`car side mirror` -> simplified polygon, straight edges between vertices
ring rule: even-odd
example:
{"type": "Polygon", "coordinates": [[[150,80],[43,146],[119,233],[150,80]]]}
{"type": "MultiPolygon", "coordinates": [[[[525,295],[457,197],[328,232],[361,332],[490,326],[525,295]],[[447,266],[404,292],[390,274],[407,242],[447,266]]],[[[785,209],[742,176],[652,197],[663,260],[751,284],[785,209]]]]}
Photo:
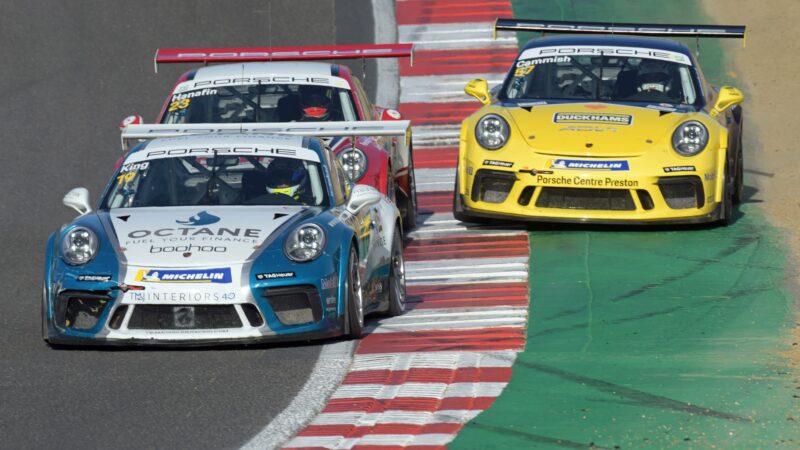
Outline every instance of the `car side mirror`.
{"type": "Polygon", "coordinates": [[[63,204],[68,207],[75,209],[80,215],[84,215],[90,213],[92,210],[89,199],[89,190],[80,186],[69,191],[63,198],[63,204]]]}
{"type": "Polygon", "coordinates": [[[733,106],[742,103],[744,100],[744,94],[738,89],[733,87],[725,86],[720,89],[716,103],[710,113],[712,116],[716,116],[733,106]]]}
{"type": "Polygon", "coordinates": [[[125,117],[119,124],[119,128],[122,132],[128,125],[137,124],[142,124],[143,120],[142,116],[136,115],[132,115],[125,117]]]}
{"type": "Polygon", "coordinates": [[[483,104],[487,105],[491,103],[491,98],[489,92],[488,86],[488,82],[483,79],[475,79],[469,82],[468,82],[464,89],[465,93],[466,93],[474,97],[483,104]]]}
{"type": "Polygon", "coordinates": [[[381,198],[380,192],[371,186],[361,185],[355,185],[352,189],[346,207],[351,214],[355,214],[365,207],[377,203],[381,198]]]}

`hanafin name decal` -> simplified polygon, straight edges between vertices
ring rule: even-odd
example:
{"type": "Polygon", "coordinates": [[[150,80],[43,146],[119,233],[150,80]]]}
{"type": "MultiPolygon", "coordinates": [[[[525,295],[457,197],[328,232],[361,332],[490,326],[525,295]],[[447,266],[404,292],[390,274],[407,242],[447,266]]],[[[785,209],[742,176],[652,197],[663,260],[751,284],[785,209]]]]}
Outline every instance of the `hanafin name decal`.
{"type": "Polygon", "coordinates": [[[215,269],[179,270],[140,269],[137,273],[134,280],[144,282],[175,283],[230,283],[232,279],[230,268],[219,268],[215,269]]]}
{"type": "Polygon", "coordinates": [[[559,112],[554,115],[553,123],[592,123],[611,124],[627,126],[631,125],[633,123],[633,119],[632,115],[622,114],[571,113],[567,113],[559,112]]]}

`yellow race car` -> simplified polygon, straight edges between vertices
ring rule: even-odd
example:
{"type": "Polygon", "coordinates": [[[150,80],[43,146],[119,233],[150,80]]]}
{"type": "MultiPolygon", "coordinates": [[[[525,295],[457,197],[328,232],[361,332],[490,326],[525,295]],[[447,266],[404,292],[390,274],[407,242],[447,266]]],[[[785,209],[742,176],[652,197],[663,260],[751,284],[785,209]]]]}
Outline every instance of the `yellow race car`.
{"type": "Polygon", "coordinates": [[[644,224],[713,222],[731,223],[734,204],[741,200],[743,185],[742,124],[742,93],[734,87],[712,88],[706,82],[695,57],[686,45],[671,40],[640,37],[649,36],[744,37],[744,26],[710,26],[583,23],[497,19],[497,30],[538,31],[594,35],[547,37],[531,40],[519,54],[502,85],[490,94],[486,80],[479,79],[469,82],[464,90],[485,105],[463,121],[461,126],[458,165],[454,196],[454,216],[461,221],[483,221],[487,219],[644,224]]]}

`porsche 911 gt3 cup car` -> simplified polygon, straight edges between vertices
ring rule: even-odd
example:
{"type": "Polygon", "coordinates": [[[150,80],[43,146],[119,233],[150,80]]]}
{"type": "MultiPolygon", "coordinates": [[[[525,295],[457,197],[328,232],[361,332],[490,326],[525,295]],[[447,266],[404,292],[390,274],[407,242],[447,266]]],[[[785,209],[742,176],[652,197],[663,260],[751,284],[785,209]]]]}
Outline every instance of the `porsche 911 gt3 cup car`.
{"type": "MultiPolygon", "coordinates": [[[[129,151],[112,177],[95,212],[90,208],[87,190],[76,187],[63,200],[82,215],[52,234],[47,242],[42,316],[43,338],[53,344],[200,344],[245,343],[284,339],[306,339],[347,334],[356,337],[363,331],[364,315],[375,311],[396,315],[404,309],[405,285],[399,210],[372,186],[353,186],[332,153],[319,138],[255,133],[217,133],[148,140],[129,151]]],[[[395,134],[404,135],[407,122],[396,122],[395,134]]]]}
{"type": "MultiPolygon", "coordinates": [[[[156,63],[203,63],[236,62],[188,71],[181,76],[165,102],[156,122],[162,124],[314,122],[347,121],[402,120],[398,111],[372,105],[359,79],[344,65],[310,61],[333,59],[408,57],[412,54],[412,44],[381,44],[317,47],[197,49],[158,49],[155,59],[156,63]]],[[[404,229],[415,227],[417,206],[410,137],[381,138],[365,135],[357,138],[353,146],[348,135],[328,142],[348,175],[354,182],[373,186],[396,202],[404,219],[404,229]]]]}
{"type": "Polygon", "coordinates": [[[531,40],[518,55],[502,86],[491,95],[485,80],[474,80],[464,89],[485,105],[462,123],[453,213],[460,221],[488,218],[609,223],[687,223],[731,220],[734,204],[741,199],[743,185],[742,124],[742,92],[729,86],[716,90],[707,84],[697,60],[685,45],[677,42],[625,35],[744,37],[744,27],[581,23],[497,19],[497,30],[537,31],[602,35],[549,37],[531,40]]]}

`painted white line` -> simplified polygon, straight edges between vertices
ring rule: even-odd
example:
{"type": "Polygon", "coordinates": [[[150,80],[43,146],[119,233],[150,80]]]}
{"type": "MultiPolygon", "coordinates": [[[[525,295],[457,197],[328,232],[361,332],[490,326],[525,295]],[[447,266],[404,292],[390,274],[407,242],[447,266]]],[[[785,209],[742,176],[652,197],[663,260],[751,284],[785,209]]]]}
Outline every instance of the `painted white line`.
{"type": "MultiPolygon", "coordinates": [[[[399,66],[397,58],[378,58],[376,62],[377,74],[377,84],[375,104],[393,109],[397,107],[400,89],[399,80],[399,66]]],[[[395,6],[393,0],[372,0],[372,6],[374,29],[374,43],[397,43],[397,31],[395,15],[395,6]]]]}
{"type": "Polygon", "coordinates": [[[384,334],[414,331],[434,331],[457,330],[492,328],[521,328],[525,326],[527,320],[527,316],[523,317],[515,317],[482,319],[478,318],[467,320],[456,320],[442,321],[434,323],[430,322],[406,323],[393,323],[367,326],[367,330],[371,333],[384,334]]]}
{"type": "Polygon", "coordinates": [[[464,86],[470,80],[478,78],[486,79],[489,83],[490,87],[502,83],[504,79],[505,72],[501,73],[483,74],[467,74],[432,76],[423,76],[403,77],[400,82],[401,90],[400,103],[407,103],[476,102],[476,108],[479,106],[475,99],[464,92],[464,86]]]}
{"type": "Polygon", "coordinates": [[[413,134],[412,138],[414,146],[457,146],[459,142],[460,124],[453,125],[443,125],[413,126],[413,134]]]}
{"type": "Polygon", "coordinates": [[[518,257],[497,257],[479,258],[443,259],[428,261],[424,260],[420,261],[407,261],[405,264],[406,271],[414,273],[433,273],[442,271],[460,273],[466,271],[487,273],[512,269],[527,269],[528,263],[528,258],[523,256],[518,257]]]}
{"type": "Polygon", "coordinates": [[[516,49],[517,45],[516,36],[498,36],[496,40],[492,38],[493,28],[493,23],[489,22],[473,23],[430,24],[418,25],[402,25],[398,27],[398,37],[401,42],[413,42],[417,50],[452,49],[472,49],[508,47],[516,49]]]}
{"type": "Polygon", "coordinates": [[[475,383],[406,383],[394,385],[378,384],[350,384],[340,386],[332,396],[333,399],[355,398],[369,398],[385,400],[399,398],[435,398],[439,399],[455,397],[494,397],[498,396],[507,383],[477,382],[475,383]]]}
{"type": "Polygon", "coordinates": [[[312,425],[334,425],[341,424],[359,426],[371,426],[388,423],[421,425],[435,423],[464,423],[476,417],[480,411],[474,410],[443,410],[434,412],[420,411],[389,410],[383,413],[346,412],[336,413],[322,413],[313,421],[312,425]]]}
{"type": "Polygon", "coordinates": [[[380,320],[376,323],[372,323],[366,328],[372,333],[389,333],[403,331],[441,330],[505,327],[522,327],[526,324],[528,313],[527,308],[503,307],[494,307],[490,308],[482,307],[480,308],[453,308],[453,311],[446,309],[422,309],[412,310],[400,316],[380,320]]]}
{"type": "Polygon", "coordinates": [[[417,435],[371,434],[360,438],[345,438],[341,436],[303,436],[295,438],[286,445],[287,448],[304,447],[320,447],[332,449],[349,449],[357,445],[389,445],[393,447],[398,447],[416,445],[445,445],[455,437],[450,434],[423,434],[417,435]]]}
{"type": "Polygon", "coordinates": [[[455,183],[455,169],[415,169],[417,192],[453,191],[455,183]]]}
{"type": "Polygon", "coordinates": [[[294,435],[323,410],[329,397],[345,376],[351,364],[356,341],[342,341],[324,345],[316,363],[306,383],[290,404],[269,423],[266,427],[247,442],[242,448],[247,449],[255,449],[276,448],[294,435]]]}
{"type": "Polygon", "coordinates": [[[511,367],[515,360],[517,352],[513,350],[502,350],[498,351],[478,352],[465,351],[461,352],[441,352],[399,353],[356,355],[350,372],[374,370],[385,370],[400,371],[412,369],[454,369],[475,367],[479,368],[498,367],[511,367]]]}

